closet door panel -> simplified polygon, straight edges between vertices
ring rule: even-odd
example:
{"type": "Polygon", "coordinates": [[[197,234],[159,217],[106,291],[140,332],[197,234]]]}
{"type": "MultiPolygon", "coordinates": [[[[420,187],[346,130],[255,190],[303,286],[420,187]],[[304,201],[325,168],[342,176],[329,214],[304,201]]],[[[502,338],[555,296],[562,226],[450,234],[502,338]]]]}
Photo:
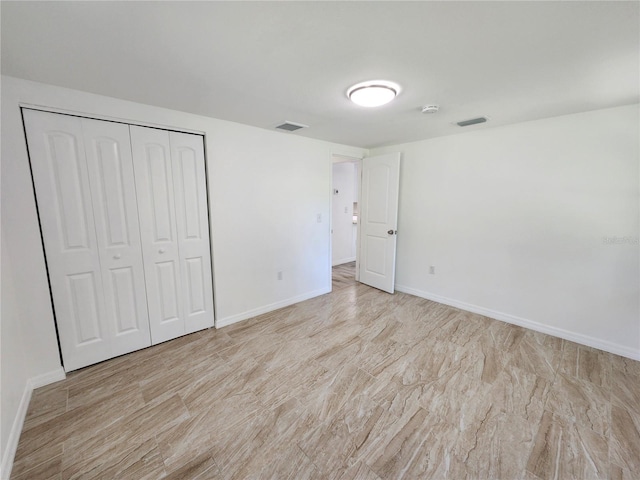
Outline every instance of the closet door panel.
{"type": "Polygon", "coordinates": [[[175,216],[175,205],[169,136],[168,131],[135,126],[130,126],[134,165],[135,178],[144,267],[145,273],[152,343],[156,344],[183,335],[185,331],[183,312],[181,275],[175,216]]]}
{"type": "Polygon", "coordinates": [[[207,300],[205,294],[205,267],[202,256],[193,258],[187,258],[185,261],[186,270],[185,274],[187,287],[188,301],[188,315],[192,315],[207,311],[207,300]]]}
{"type": "Polygon", "coordinates": [[[70,274],[66,275],[67,284],[67,293],[70,297],[70,302],[72,306],[72,320],[75,333],[75,344],[79,346],[83,346],[95,343],[104,340],[100,323],[100,300],[99,290],[94,272],[82,272],[75,274],[70,274]]]}
{"type": "Polygon", "coordinates": [[[140,238],[131,146],[128,125],[82,118],[82,123],[95,220],[95,226],[100,255],[107,313],[114,335],[112,343],[112,355],[116,356],[149,346],[151,342],[146,297],[145,281],[140,238]]]}
{"type": "Polygon", "coordinates": [[[139,273],[134,271],[135,267],[127,266],[128,267],[110,268],[108,273],[110,282],[111,292],[113,299],[114,321],[116,328],[116,338],[137,336],[140,332],[144,333],[138,346],[132,347],[131,351],[151,345],[148,322],[148,316],[140,315],[142,310],[146,315],[146,298],[140,296],[139,292],[144,289],[144,284],[140,288],[140,277],[139,273]]]}
{"type": "Polygon", "coordinates": [[[214,325],[213,296],[207,200],[205,163],[203,137],[198,135],[170,132],[171,154],[174,184],[178,242],[182,284],[182,295],[185,300],[184,311],[186,332],[191,333],[214,325]]]}
{"type": "Polygon", "coordinates": [[[106,314],[98,244],[94,227],[94,216],[83,139],[81,120],[76,117],[24,109],[23,115],[36,194],[40,222],[43,234],[47,264],[64,362],[65,370],[69,371],[110,358],[110,340],[114,334],[106,314]]]}
{"type": "Polygon", "coordinates": [[[177,263],[172,260],[164,262],[158,262],[155,264],[156,270],[156,278],[158,279],[159,293],[159,300],[160,314],[159,319],[161,324],[180,321],[180,314],[178,301],[179,295],[177,283],[178,275],[176,271],[177,263]]]}

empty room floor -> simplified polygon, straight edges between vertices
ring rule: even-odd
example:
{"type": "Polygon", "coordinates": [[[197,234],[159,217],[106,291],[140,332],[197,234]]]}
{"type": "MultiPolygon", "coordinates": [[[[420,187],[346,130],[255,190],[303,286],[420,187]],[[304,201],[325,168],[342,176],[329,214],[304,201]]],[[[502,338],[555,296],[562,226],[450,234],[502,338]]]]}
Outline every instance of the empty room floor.
{"type": "Polygon", "coordinates": [[[16,479],[122,478],[231,479],[466,479],[640,479],[640,363],[402,293],[390,295],[354,282],[329,294],[218,330],[200,332],[71,373],[66,380],[34,391],[11,476],[16,479]]]}

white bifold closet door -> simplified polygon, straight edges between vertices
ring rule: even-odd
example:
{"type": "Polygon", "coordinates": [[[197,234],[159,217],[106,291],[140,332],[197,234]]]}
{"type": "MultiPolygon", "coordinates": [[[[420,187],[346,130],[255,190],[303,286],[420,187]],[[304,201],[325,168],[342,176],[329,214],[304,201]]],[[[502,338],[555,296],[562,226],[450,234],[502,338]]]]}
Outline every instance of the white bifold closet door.
{"type": "Polygon", "coordinates": [[[65,370],[70,371],[214,325],[208,215],[203,142],[202,136],[25,109],[23,113],[49,276],[65,370]]]}
{"type": "Polygon", "coordinates": [[[182,291],[184,306],[185,333],[191,333],[214,325],[212,276],[210,256],[211,254],[209,229],[203,136],[174,132],[169,132],[171,150],[173,181],[174,186],[182,291]]]}
{"type": "Polygon", "coordinates": [[[128,125],[24,109],[24,118],[49,275],[65,369],[69,371],[151,345],[138,221],[138,217],[128,125]]]}
{"type": "Polygon", "coordinates": [[[213,325],[213,301],[205,176],[203,142],[201,136],[136,126],[130,126],[131,133],[143,250],[152,340],[154,344],[208,327],[213,325]]]}

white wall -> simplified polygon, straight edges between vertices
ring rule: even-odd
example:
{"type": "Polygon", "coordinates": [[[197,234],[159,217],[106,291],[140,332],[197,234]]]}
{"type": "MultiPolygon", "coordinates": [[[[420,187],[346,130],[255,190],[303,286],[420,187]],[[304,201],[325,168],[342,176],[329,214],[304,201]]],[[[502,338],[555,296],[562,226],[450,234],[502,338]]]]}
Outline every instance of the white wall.
{"type": "Polygon", "coordinates": [[[353,202],[357,201],[356,186],[356,164],[351,162],[333,163],[333,186],[334,192],[332,196],[332,265],[338,265],[356,260],[355,242],[356,234],[356,225],[353,224],[353,202]],[[339,191],[335,195],[335,190],[339,191]]]}
{"type": "Polygon", "coordinates": [[[20,102],[142,123],[205,132],[211,209],[216,313],[217,325],[223,325],[326,292],[330,291],[330,251],[331,157],[334,153],[357,157],[363,156],[364,150],[251,127],[224,121],[3,76],[2,81],[2,319],[2,424],[1,445],[3,454],[8,451],[9,428],[18,416],[17,406],[28,385],[38,385],[32,379],[54,378],[60,364],[37,218],[19,106],[20,102]],[[277,280],[277,271],[283,271],[282,280],[277,280]],[[5,268],[8,257],[13,268],[5,268]],[[323,222],[316,222],[319,213],[323,222]]]}
{"type": "Polygon", "coordinates": [[[640,355],[639,188],[640,129],[638,104],[477,131],[372,150],[371,155],[402,151],[396,280],[398,289],[638,359],[640,355]],[[606,243],[608,237],[620,237],[616,244],[606,243]],[[428,273],[431,264],[436,268],[434,276],[428,273]]]}
{"type": "Polygon", "coordinates": [[[0,470],[0,478],[7,478],[5,463],[9,463],[11,459],[4,459],[5,447],[8,443],[12,427],[22,399],[22,395],[25,390],[29,376],[27,371],[19,320],[21,316],[17,303],[13,286],[12,270],[9,257],[5,247],[6,243],[2,238],[1,253],[1,264],[2,298],[0,304],[1,308],[2,328],[0,338],[1,366],[1,385],[0,389],[1,401],[0,433],[2,448],[0,455],[2,460],[2,470],[0,470]]]}

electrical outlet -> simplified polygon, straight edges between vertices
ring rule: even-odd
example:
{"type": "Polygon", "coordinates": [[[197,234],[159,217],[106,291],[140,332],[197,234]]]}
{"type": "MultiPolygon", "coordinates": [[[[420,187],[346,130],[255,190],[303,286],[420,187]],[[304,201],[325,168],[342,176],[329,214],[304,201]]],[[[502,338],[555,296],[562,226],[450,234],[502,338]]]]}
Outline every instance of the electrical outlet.
{"type": "Polygon", "coordinates": [[[430,266],[429,269],[429,274],[435,274],[435,266],[430,266]]]}
{"type": "Polygon", "coordinates": [[[277,280],[279,280],[279,281],[283,279],[283,273],[282,271],[278,271],[277,274],[277,280]]]}

